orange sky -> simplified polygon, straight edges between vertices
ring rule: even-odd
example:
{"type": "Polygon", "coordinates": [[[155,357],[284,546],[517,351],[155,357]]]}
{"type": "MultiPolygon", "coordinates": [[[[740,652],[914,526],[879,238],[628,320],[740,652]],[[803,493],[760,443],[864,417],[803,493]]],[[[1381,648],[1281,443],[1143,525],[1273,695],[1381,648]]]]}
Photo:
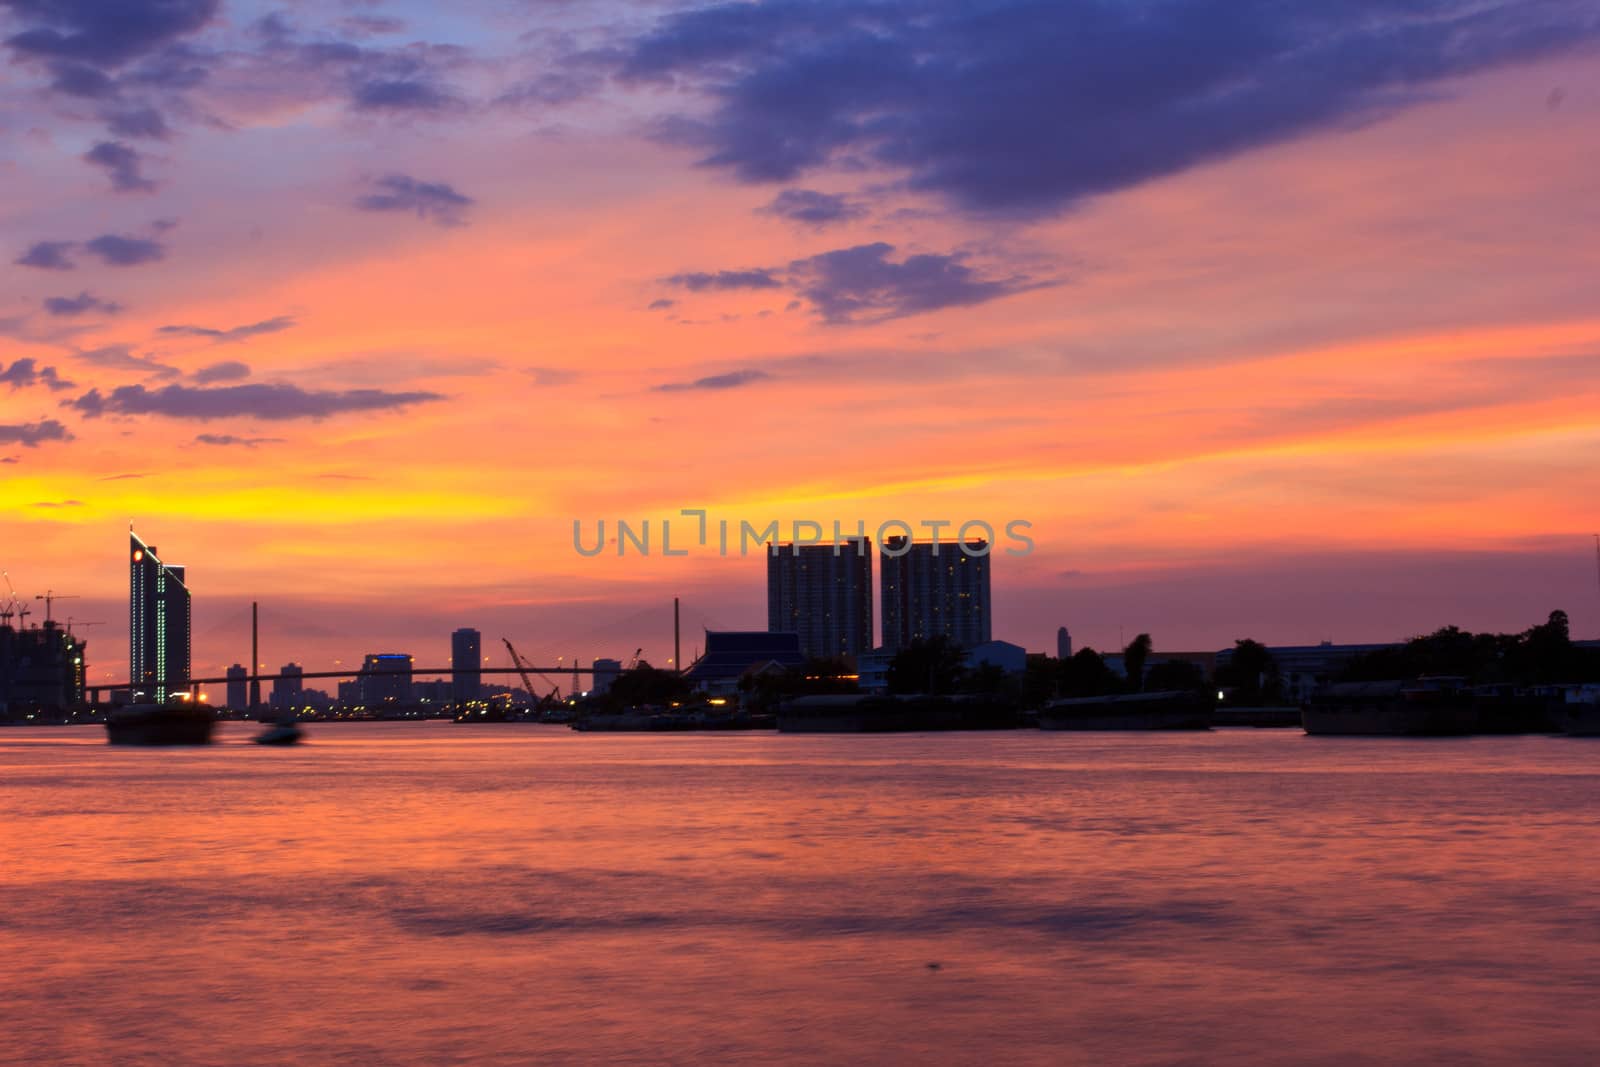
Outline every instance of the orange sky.
{"type": "Polygon", "coordinates": [[[147,152],[155,191],[115,197],[78,157],[97,135],[39,103],[34,80],[4,74],[0,90],[35,107],[6,131],[0,223],[16,256],[39,240],[159,234],[166,258],[132,269],[80,259],[72,272],[6,266],[0,367],[24,358],[55,368],[74,388],[0,387],[0,427],[60,420],[73,439],[0,446],[0,561],[20,593],[71,592],[56,613],[106,623],[89,633],[96,676],[125,672],[124,530],[128,523],[191,574],[198,674],[247,655],[247,602],[259,598],[272,623],[264,659],[325,668],[381,648],[442,662],[456,625],[511,636],[543,657],[670,656],[670,596],[684,597],[688,627],[763,625],[760,559],[578,557],[570,525],[707,508],[715,519],[1030,520],[1035,554],[995,561],[995,636],[1052,651],[1057,624],[1103,648],[1148,629],[1159,647],[1220,647],[1243,635],[1275,642],[1396,639],[1444,623],[1519,630],[1563,606],[1582,637],[1600,633],[1593,541],[1600,433],[1599,78],[1591,54],[1508,66],[1451,81],[1385,119],[1229,154],[1031,219],[983,218],[897,184],[890,167],[810,175],[806,188],[871,198],[865,215],[816,230],[760,212],[782,185],[741,183],[642,133],[650,93],[624,93],[556,117],[488,112],[447,124],[375,120],[308,103],[232,104],[231,128],[197,123],[147,152]],[[961,251],[984,276],[1031,279],[1010,296],[873,321],[830,323],[784,289],[692,292],[663,280],[685,272],[769,268],[880,240],[904,255],[961,251]],[[226,360],[247,365],[246,382],[438,394],[394,409],[289,419],[85,413],[62,402],[128,385],[201,387],[195,373],[226,360]],[[348,206],[383,173],[409,173],[471,196],[458,225],[348,206]],[[84,292],[124,306],[118,314],[56,319],[42,301],[84,292]],[[224,330],[283,317],[293,326],[236,340],[159,332],[174,323],[224,330]],[[743,371],[749,381],[731,388],[659,388],[743,371]],[[170,371],[92,356],[115,344],[170,371]]]}

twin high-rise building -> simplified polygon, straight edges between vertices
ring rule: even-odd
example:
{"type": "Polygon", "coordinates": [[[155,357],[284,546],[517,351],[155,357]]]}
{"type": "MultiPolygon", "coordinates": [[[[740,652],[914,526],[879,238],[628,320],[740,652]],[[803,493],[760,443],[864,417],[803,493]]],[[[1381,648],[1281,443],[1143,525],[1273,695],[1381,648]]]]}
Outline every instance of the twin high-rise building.
{"type": "Polygon", "coordinates": [[[154,546],[148,546],[130,529],[130,686],[135,693],[143,693],[142,699],[163,703],[170,695],[188,690],[191,673],[191,597],[185,583],[185,568],[162,562],[154,546]]]}
{"type": "Polygon", "coordinates": [[[839,545],[772,545],[768,554],[768,632],[798,634],[803,655],[816,658],[854,657],[873,648],[872,563],[870,544],[866,539],[851,539],[839,545]]]}
{"type": "MultiPolygon", "coordinates": [[[[893,653],[917,640],[943,636],[966,648],[992,640],[989,547],[986,541],[952,542],[915,542],[899,537],[886,539],[880,553],[882,648],[893,653]]],[[[771,545],[768,556],[768,631],[798,633],[803,654],[812,657],[856,657],[873,650],[872,599],[872,552],[866,539],[852,539],[840,545],[771,545]]]]}
{"type": "Polygon", "coordinates": [[[881,559],[883,648],[894,652],[916,641],[942,636],[967,649],[991,641],[990,578],[990,547],[986,541],[952,542],[910,542],[905,537],[885,538],[881,559]]]}

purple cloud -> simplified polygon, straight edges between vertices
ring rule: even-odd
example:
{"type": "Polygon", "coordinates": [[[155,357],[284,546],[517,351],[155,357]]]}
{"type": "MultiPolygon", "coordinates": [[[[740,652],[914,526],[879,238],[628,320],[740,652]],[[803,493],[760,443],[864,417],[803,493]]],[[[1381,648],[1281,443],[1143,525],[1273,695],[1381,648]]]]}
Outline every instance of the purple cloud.
{"type": "Polygon", "coordinates": [[[86,162],[104,169],[111,180],[113,189],[119,192],[148,192],[155,190],[155,183],[145,178],[141,171],[143,159],[139,152],[119,142],[99,142],[82,157],[86,162]]]}
{"type": "Polygon", "coordinates": [[[74,317],[85,313],[96,312],[108,315],[115,314],[123,310],[120,304],[102,300],[87,291],[81,291],[77,297],[47,297],[43,302],[48,314],[59,317],[74,317]]]}
{"type": "Polygon", "coordinates": [[[45,419],[33,423],[15,424],[0,424],[0,444],[18,444],[28,448],[35,448],[43,442],[67,442],[75,438],[59,420],[45,419]]]}
{"type": "Polygon", "coordinates": [[[75,269],[75,265],[68,256],[76,246],[74,242],[66,241],[42,241],[34,244],[21,256],[14,261],[15,264],[39,269],[63,271],[75,269]]]}

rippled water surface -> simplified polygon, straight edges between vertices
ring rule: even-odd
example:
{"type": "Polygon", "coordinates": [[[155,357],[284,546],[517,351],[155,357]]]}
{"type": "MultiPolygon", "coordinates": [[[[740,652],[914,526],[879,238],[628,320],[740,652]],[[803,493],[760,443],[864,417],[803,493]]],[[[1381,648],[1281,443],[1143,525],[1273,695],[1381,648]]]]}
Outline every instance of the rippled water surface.
{"type": "Polygon", "coordinates": [[[551,727],[429,723],[313,725],[309,745],[280,751],[247,744],[253,725],[224,724],[220,744],[198,750],[111,749],[89,728],[0,729],[0,1061],[31,1064],[1090,1063],[1600,1063],[1600,742],[1545,737],[1425,741],[1309,738],[1289,730],[1176,735],[1008,733],[882,736],[582,735],[551,727]]]}

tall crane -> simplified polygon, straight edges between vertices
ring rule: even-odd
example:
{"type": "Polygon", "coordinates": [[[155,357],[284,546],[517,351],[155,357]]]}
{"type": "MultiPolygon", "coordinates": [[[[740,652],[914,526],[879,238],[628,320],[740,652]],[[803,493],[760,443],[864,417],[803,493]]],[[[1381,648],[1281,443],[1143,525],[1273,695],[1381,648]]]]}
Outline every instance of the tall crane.
{"type": "Polygon", "coordinates": [[[641,661],[643,648],[637,648],[627,668],[630,671],[637,669],[641,661]]]}
{"type": "Polygon", "coordinates": [[[0,577],[3,577],[7,587],[8,595],[6,599],[0,602],[0,625],[9,625],[12,618],[16,616],[21,604],[10,581],[8,572],[0,572],[0,577]]]}
{"type": "Polygon", "coordinates": [[[503,637],[502,640],[506,647],[514,665],[517,669],[531,701],[537,701],[538,698],[530,677],[528,668],[508,638],[503,637]]]}
{"type": "Polygon", "coordinates": [[[51,620],[51,612],[53,601],[61,599],[75,599],[82,598],[78,595],[54,594],[52,590],[48,590],[45,594],[36,595],[35,600],[45,600],[47,610],[45,622],[48,624],[51,620]]]}
{"type": "Polygon", "coordinates": [[[9,599],[4,617],[6,622],[14,615],[17,619],[17,625],[19,629],[25,627],[25,617],[32,612],[17,594],[7,572],[0,572],[6,583],[9,599]]]}

